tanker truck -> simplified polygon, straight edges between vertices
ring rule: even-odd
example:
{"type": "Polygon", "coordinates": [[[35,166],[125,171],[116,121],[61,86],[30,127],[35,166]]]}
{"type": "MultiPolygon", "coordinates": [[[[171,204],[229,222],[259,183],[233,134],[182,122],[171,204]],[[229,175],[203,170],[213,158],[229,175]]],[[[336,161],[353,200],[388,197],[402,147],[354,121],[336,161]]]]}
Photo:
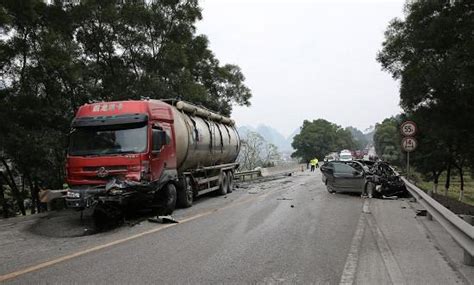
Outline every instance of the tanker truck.
{"type": "Polygon", "coordinates": [[[99,216],[103,219],[114,218],[123,214],[124,209],[151,208],[162,208],[164,214],[171,214],[175,207],[190,207],[197,196],[213,191],[221,195],[232,192],[234,173],[238,165],[235,161],[240,149],[240,139],[233,120],[187,102],[175,100],[131,100],[125,101],[92,103],[81,106],[72,122],[66,163],[67,179],[70,188],[66,195],[66,206],[81,210],[94,207],[94,217],[99,216]]]}

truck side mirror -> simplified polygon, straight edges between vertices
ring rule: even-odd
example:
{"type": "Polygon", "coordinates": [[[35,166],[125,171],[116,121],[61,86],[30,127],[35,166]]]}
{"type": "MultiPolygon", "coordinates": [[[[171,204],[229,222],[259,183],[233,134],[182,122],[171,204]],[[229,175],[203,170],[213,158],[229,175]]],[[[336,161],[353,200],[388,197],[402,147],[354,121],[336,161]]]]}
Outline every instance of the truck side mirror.
{"type": "Polygon", "coordinates": [[[168,144],[167,136],[165,131],[156,129],[152,129],[152,152],[160,152],[162,146],[168,144]]]}

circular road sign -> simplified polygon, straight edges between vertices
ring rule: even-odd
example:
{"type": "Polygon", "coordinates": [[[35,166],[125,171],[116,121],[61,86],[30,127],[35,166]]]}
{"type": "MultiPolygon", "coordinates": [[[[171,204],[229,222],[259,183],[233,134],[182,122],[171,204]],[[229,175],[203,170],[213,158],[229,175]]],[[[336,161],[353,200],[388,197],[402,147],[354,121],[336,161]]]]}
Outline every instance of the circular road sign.
{"type": "Polygon", "coordinates": [[[412,121],[406,121],[401,125],[400,129],[403,136],[413,136],[416,134],[417,130],[417,128],[416,124],[412,121]]]}
{"type": "Polygon", "coordinates": [[[415,150],[417,147],[417,141],[415,138],[411,137],[404,137],[402,140],[402,146],[403,150],[407,152],[411,152],[415,150]]]}

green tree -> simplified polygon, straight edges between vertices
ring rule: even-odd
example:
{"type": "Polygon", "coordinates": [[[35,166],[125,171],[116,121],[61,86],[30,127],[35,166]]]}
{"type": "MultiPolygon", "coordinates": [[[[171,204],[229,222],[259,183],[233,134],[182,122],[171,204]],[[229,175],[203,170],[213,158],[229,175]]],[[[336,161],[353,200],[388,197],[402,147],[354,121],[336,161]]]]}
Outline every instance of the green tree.
{"type": "Polygon", "coordinates": [[[138,99],[143,97],[156,98],[176,98],[189,101],[229,116],[233,105],[250,105],[251,92],[244,83],[245,77],[238,66],[220,63],[211,51],[206,36],[196,34],[195,23],[203,17],[197,0],[129,1],[97,0],[80,1],[80,4],[65,4],[61,1],[53,1],[52,5],[40,0],[3,0],[0,5],[0,120],[0,153],[5,160],[12,163],[15,173],[25,178],[34,200],[40,187],[60,188],[63,184],[65,151],[71,121],[78,106],[91,101],[138,99]]]}
{"type": "Polygon", "coordinates": [[[335,124],[322,119],[318,119],[311,122],[307,120],[304,121],[299,134],[295,136],[292,143],[292,147],[296,150],[292,155],[292,157],[299,157],[304,161],[308,162],[315,157],[321,159],[330,152],[338,151],[342,149],[352,149],[355,145],[350,131],[346,130],[335,124]]]}
{"type": "Polygon", "coordinates": [[[447,168],[447,179],[446,188],[449,188],[451,167],[457,168],[460,174],[463,188],[463,169],[467,166],[473,166],[472,153],[470,145],[474,140],[474,115],[472,111],[474,107],[474,47],[474,38],[472,34],[474,27],[474,3],[470,1],[412,1],[406,7],[406,16],[404,20],[394,19],[390,24],[386,32],[382,51],[377,55],[377,59],[385,70],[391,73],[394,78],[400,80],[400,104],[407,114],[414,117],[416,113],[425,115],[424,120],[433,126],[427,128],[437,133],[428,135],[441,141],[440,145],[447,154],[445,163],[447,168]]]}
{"type": "Polygon", "coordinates": [[[369,142],[366,136],[358,129],[351,126],[344,128],[347,130],[351,133],[353,139],[355,144],[355,147],[360,150],[365,148],[368,144],[369,142]]]}
{"type": "Polygon", "coordinates": [[[383,160],[395,165],[399,166],[403,166],[403,155],[401,149],[401,138],[399,130],[400,122],[398,118],[392,117],[386,119],[380,123],[376,124],[375,129],[374,138],[374,145],[377,155],[383,160]]]}

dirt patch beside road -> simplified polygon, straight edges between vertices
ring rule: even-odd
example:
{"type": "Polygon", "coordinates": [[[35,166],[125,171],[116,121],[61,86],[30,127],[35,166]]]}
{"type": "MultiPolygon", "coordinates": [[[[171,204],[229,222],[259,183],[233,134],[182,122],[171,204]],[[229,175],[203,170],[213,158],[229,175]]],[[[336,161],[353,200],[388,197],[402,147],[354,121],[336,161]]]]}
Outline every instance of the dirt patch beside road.
{"type": "Polygon", "coordinates": [[[447,197],[443,195],[437,194],[433,194],[433,198],[436,200],[441,204],[456,214],[461,215],[459,214],[468,215],[474,215],[474,206],[461,202],[450,197],[447,197]]]}

